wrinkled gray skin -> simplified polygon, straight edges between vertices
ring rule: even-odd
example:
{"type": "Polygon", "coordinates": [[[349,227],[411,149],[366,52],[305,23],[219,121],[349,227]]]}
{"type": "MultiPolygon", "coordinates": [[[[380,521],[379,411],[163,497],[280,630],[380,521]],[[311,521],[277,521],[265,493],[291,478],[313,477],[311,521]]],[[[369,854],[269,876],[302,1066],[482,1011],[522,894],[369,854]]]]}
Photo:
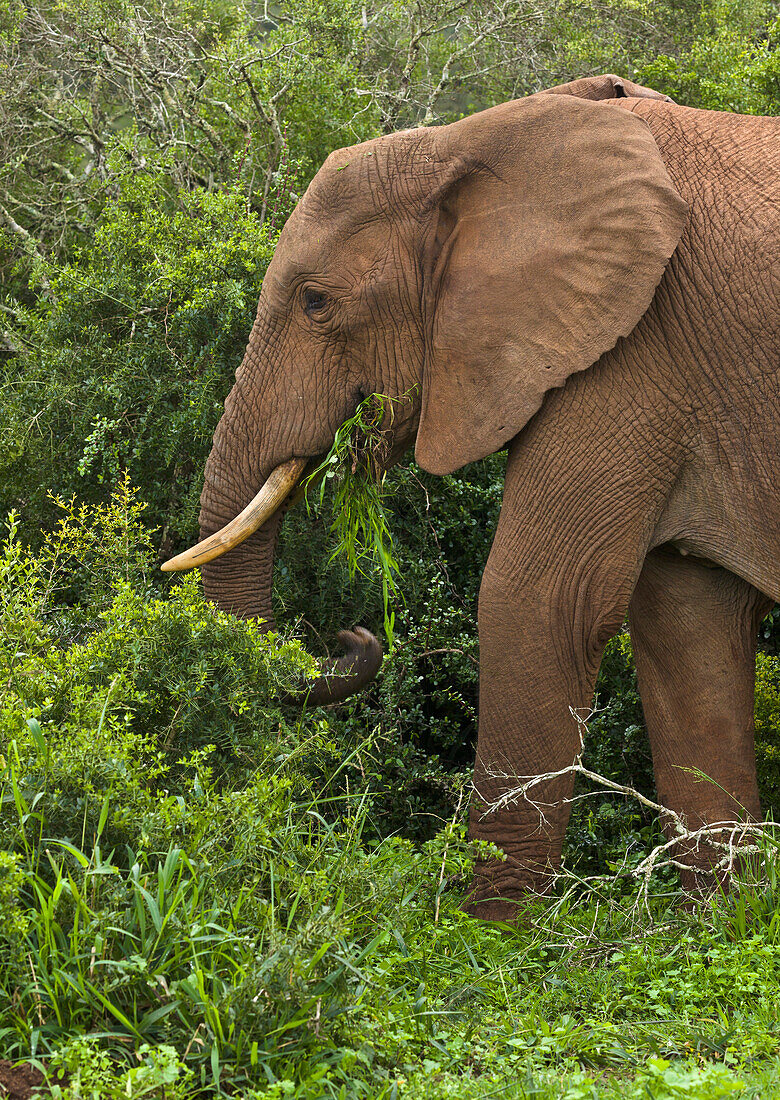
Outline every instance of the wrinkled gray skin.
{"type": "MultiPolygon", "coordinates": [[[[756,622],[780,593],[780,430],[778,238],[779,121],[684,109],[610,76],[491,109],[449,126],[395,134],[330,155],[287,224],[263,285],[256,321],[207,464],[201,519],[203,536],[226,524],[250,500],[273,468],[293,457],[321,456],[364,395],[379,391],[396,398],[418,387],[393,424],[395,458],[414,443],[421,466],[442,475],[509,444],[509,460],[502,512],[480,594],[480,722],[471,835],[499,844],[508,858],[479,865],[471,893],[471,911],[489,919],[510,918],[524,892],[546,890],[560,857],[573,778],[567,774],[534,787],[533,796],[490,809],[516,777],[555,773],[573,763],[579,736],[569,708],[588,708],[604,646],[629,614],[660,799],[694,825],[759,813],[753,750],[752,697],[756,622]],[[702,768],[719,786],[696,783],[686,768],[702,768]]],[[[223,608],[270,620],[273,555],[281,514],[245,543],[203,569],[206,593],[223,608]]],[[[336,689],[318,688],[322,701],[340,698],[369,678],[379,663],[375,643],[366,635],[352,638],[336,689]]],[[[690,859],[705,870],[714,856],[703,846],[690,859]]]]}

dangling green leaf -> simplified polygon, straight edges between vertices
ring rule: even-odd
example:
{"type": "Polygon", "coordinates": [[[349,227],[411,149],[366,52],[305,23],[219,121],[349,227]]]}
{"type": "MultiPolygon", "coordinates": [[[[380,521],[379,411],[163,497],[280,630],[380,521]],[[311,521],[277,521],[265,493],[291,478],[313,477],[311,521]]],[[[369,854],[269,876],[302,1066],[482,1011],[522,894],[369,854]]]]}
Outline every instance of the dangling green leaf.
{"type": "Polygon", "coordinates": [[[393,647],[395,615],[391,608],[391,599],[398,595],[397,579],[399,568],[393,546],[393,541],[382,499],[385,470],[391,447],[391,428],[394,417],[394,403],[411,399],[411,391],[397,399],[374,393],[361,402],[353,415],[339,427],[330,451],[305,482],[306,489],[318,482],[322,504],[328,480],[334,481],[333,522],[330,530],[336,535],[336,545],[329,560],[344,556],[351,579],[358,572],[365,574],[369,568],[377,568],[382,580],[385,635],[391,652],[393,647]]]}

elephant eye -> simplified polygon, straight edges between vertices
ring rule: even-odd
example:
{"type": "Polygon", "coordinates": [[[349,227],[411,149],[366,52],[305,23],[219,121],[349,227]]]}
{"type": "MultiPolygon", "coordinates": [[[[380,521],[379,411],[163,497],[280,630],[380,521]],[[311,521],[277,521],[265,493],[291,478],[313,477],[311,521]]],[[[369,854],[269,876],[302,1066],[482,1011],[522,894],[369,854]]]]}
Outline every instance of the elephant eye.
{"type": "Polygon", "coordinates": [[[328,298],[324,293],[308,287],[303,293],[303,303],[305,311],[310,314],[316,313],[321,311],[328,305],[328,298]]]}

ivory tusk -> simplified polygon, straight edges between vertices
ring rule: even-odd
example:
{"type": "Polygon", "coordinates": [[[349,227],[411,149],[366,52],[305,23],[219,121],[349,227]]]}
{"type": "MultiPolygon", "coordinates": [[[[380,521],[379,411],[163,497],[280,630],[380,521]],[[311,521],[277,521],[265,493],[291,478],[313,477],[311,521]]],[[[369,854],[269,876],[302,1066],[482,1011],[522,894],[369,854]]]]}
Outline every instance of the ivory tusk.
{"type": "Polygon", "coordinates": [[[193,547],[162,564],[162,571],[182,571],[200,566],[221,556],[241,543],[262,526],[277,510],[287,497],[297,482],[308,461],[304,458],[293,458],[274,469],[252,501],[232,520],[224,527],[193,547]]]}

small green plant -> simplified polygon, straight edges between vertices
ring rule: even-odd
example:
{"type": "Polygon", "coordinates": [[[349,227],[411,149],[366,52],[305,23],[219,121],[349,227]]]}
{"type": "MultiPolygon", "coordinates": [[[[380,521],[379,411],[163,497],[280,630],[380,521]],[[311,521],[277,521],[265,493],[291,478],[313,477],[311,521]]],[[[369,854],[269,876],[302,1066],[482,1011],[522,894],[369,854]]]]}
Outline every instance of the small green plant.
{"type": "Polygon", "coordinates": [[[140,1100],[144,1097],[178,1100],[184,1097],[192,1075],[179,1059],[174,1049],[167,1045],[154,1048],[143,1042],[134,1055],[139,1064],[118,1075],[114,1074],[111,1060],[107,1052],[99,1047],[97,1038],[93,1036],[76,1036],[54,1055],[49,1067],[50,1072],[64,1071],[68,1076],[68,1085],[51,1084],[49,1089],[53,1100],[123,1100],[128,1096],[140,1100]]]}
{"type": "Polygon", "coordinates": [[[713,1100],[743,1092],[745,1085],[727,1065],[711,1064],[698,1065],[680,1060],[672,1061],[659,1057],[651,1057],[639,1073],[632,1094],[642,1098],[651,1096],[656,1100],[671,1100],[678,1097],[699,1098],[703,1100],[713,1100]]]}
{"type": "Polygon", "coordinates": [[[363,400],[353,415],[340,426],[328,455],[306,480],[306,488],[319,483],[319,500],[322,505],[329,481],[334,483],[332,531],[338,540],[329,560],[344,556],[351,580],[357,572],[365,573],[364,564],[368,558],[381,573],[385,632],[391,652],[393,648],[395,614],[391,606],[391,597],[398,594],[397,578],[399,567],[382,499],[386,466],[391,447],[391,429],[394,418],[394,404],[411,400],[412,390],[397,398],[375,393],[363,400]]]}

